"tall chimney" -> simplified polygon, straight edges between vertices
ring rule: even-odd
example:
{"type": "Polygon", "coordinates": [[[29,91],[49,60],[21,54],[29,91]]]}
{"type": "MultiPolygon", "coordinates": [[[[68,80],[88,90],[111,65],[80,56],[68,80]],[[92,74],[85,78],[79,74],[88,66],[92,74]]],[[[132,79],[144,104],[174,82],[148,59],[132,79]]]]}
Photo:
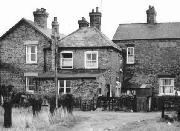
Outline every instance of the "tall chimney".
{"type": "Polygon", "coordinates": [[[149,8],[146,12],[147,16],[147,23],[150,24],[155,24],[156,22],[156,12],[154,7],[153,6],[149,6],[149,8]]]}
{"type": "Polygon", "coordinates": [[[99,13],[98,7],[96,7],[96,11],[95,13],[93,8],[92,10],[93,11],[89,13],[90,19],[90,25],[91,27],[95,27],[100,30],[101,30],[101,17],[102,15],[100,11],[99,13]]]}
{"type": "Polygon", "coordinates": [[[56,51],[59,38],[60,38],[59,33],[59,25],[57,19],[57,17],[54,17],[54,20],[52,22],[52,36],[51,34],[52,42],[52,48],[51,46],[52,50],[52,71],[55,71],[56,68],[55,67],[57,66],[56,63],[57,65],[56,61],[57,57],[56,56],[56,51]]]}
{"type": "Polygon", "coordinates": [[[47,22],[48,14],[46,11],[46,9],[42,8],[40,9],[35,9],[37,10],[33,12],[34,18],[34,23],[42,28],[45,28],[46,30],[47,26],[47,22]]]}
{"type": "Polygon", "coordinates": [[[79,28],[86,27],[90,26],[89,25],[89,24],[83,16],[82,19],[83,20],[78,20],[79,28]]]}
{"type": "Polygon", "coordinates": [[[57,17],[54,17],[54,21],[52,21],[52,34],[54,34],[55,36],[55,34],[59,35],[59,25],[57,19],[57,17]]]}

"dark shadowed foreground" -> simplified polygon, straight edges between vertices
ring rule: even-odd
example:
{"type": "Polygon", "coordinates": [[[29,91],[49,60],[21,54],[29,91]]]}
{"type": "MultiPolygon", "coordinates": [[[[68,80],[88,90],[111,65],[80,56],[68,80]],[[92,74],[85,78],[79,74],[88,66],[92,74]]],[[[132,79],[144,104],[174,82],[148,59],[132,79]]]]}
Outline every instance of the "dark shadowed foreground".
{"type": "MultiPolygon", "coordinates": [[[[122,112],[111,112],[93,111],[85,112],[79,111],[75,111],[74,110],[73,115],[63,119],[63,120],[59,119],[58,113],[56,118],[52,118],[50,122],[49,120],[50,116],[49,118],[48,110],[43,109],[39,114],[38,116],[34,117],[33,116],[31,112],[31,109],[12,109],[13,115],[12,119],[13,123],[13,124],[9,131],[16,131],[14,130],[23,131],[29,131],[27,130],[36,131],[89,131],[132,131],[130,130],[137,131],[147,131],[145,130],[152,131],[158,131],[162,129],[164,130],[162,131],[169,131],[169,130],[173,131],[180,130],[179,123],[175,122],[175,123],[160,122],[160,118],[161,114],[160,112],[140,113],[122,112]]],[[[3,127],[3,119],[2,110],[1,108],[0,119],[0,130],[5,130],[3,127]]]]}

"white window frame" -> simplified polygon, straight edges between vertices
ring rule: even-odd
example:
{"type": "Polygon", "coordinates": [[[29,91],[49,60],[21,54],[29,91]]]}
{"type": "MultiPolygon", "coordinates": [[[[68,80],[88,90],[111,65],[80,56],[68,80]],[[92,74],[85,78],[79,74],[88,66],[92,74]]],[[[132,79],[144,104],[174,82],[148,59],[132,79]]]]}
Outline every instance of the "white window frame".
{"type": "Polygon", "coordinates": [[[26,77],[26,92],[33,93],[34,93],[34,90],[30,90],[29,87],[29,78],[31,77],[32,78],[34,77],[30,76],[28,77],[26,77]]]}
{"type": "Polygon", "coordinates": [[[29,44],[30,45],[26,45],[26,63],[31,64],[37,63],[37,45],[29,44]],[[36,47],[35,48],[35,53],[32,53],[30,49],[30,52],[28,52],[28,48],[32,49],[32,46],[36,47]],[[32,61],[31,58],[31,54],[35,54],[35,61],[32,61]]]}
{"type": "Polygon", "coordinates": [[[134,52],[134,47],[127,47],[127,64],[134,64],[134,60],[135,58],[134,55],[135,57],[134,52]],[[132,54],[128,54],[129,50],[131,50],[132,48],[132,54]],[[133,59],[133,61],[132,62],[128,60],[133,59]]]}
{"type": "MultiPolygon", "coordinates": [[[[67,94],[66,89],[69,88],[70,88],[70,94],[71,92],[71,86],[69,87],[66,86],[66,81],[68,80],[58,80],[58,95],[59,93],[60,88],[63,88],[61,87],[60,86],[60,81],[63,81],[64,83],[64,88],[63,86],[64,90],[63,94],[67,94]]],[[[70,83],[71,85],[71,81],[69,79],[70,83]]]]}
{"type": "Polygon", "coordinates": [[[60,68],[63,69],[73,69],[73,52],[71,51],[62,51],[60,54],[61,58],[60,56],[60,68]],[[62,64],[63,59],[72,59],[72,67],[70,68],[64,68],[62,64]],[[72,54],[72,58],[62,58],[62,54],[64,53],[71,53],[72,54]]]}
{"type": "Polygon", "coordinates": [[[175,95],[174,82],[174,78],[159,78],[159,93],[160,97],[162,95],[175,95]],[[171,80],[171,84],[169,85],[163,85],[163,80],[171,80]],[[167,92],[163,92],[163,90],[165,91],[166,88],[169,88],[168,87],[173,89],[169,89],[167,90],[172,90],[172,92],[166,93],[167,92]],[[163,88],[164,88],[165,89],[163,89],[163,88]]]}
{"type": "Polygon", "coordinates": [[[85,59],[84,61],[85,63],[85,69],[97,69],[98,67],[98,51],[87,51],[83,54],[85,54],[85,58],[84,56],[85,59]],[[96,54],[96,65],[93,67],[88,66],[86,62],[87,62],[87,54],[96,54]]]}

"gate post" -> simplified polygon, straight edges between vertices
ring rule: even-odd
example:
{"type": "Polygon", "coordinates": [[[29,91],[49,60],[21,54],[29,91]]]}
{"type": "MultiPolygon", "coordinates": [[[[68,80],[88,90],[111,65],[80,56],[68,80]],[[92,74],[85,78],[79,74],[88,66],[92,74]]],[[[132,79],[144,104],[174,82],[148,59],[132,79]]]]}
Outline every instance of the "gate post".
{"type": "Polygon", "coordinates": [[[162,101],[162,108],[161,106],[162,112],[161,117],[164,118],[164,116],[165,106],[164,108],[165,104],[163,100],[162,101]]]}

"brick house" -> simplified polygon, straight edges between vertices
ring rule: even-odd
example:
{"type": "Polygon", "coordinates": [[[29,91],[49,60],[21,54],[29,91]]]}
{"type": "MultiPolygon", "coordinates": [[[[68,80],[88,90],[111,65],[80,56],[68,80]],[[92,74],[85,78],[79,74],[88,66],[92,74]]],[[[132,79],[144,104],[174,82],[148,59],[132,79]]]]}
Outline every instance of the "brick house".
{"type": "Polygon", "coordinates": [[[149,6],[149,8],[146,12],[147,16],[147,23],[120,24],[115,33],[113,37],[113,42],[119,46],[123,48],[124,53],[123,57],[124,63],[123,74],[124,74],[122,87],[124,91],[136,89],[141,88],[151,87],[156,95],[175,95],[176,90],[180,90],[180,79],[179,75],[180,71],[180,22],[164,23],[156,23],[156,12],[154,6],[149,6]]]}
{"type": "Polygon", "coordinates": [[[34,22],[23,18],[14,26],[2,36],[0,40],[1,66],[0,72],[1,84],[10,84],[21,90],[26,90],[27,92],[42,91],[50,91],[55,90],[55,80],[54,82],[55,74],[55,49],[57,49],[57,53],[56,57],[57,63],[58,94],[71,93],[78,97],[92,97],[100,95],[111,96],[118,96],[121,92],[120,90],[122,78],[122,55],[121,49],[104,35],[100,32],[101,26],[101,14],[96,7],[96,13],[93,9],[89,14],[90,18],[90,28],[88,23],[84,18],[78,21],[79,27],[77,30],[65,37],[61,33],[59,36],[59,25],[55,16],[52,25],[52,29],[47,29],[47,20],[48,14],[45,9],[41,8],[33,12],[34,16],[34,22]],[[54,39],[55,34],[60,37],[55,45],[54,39]]]}

